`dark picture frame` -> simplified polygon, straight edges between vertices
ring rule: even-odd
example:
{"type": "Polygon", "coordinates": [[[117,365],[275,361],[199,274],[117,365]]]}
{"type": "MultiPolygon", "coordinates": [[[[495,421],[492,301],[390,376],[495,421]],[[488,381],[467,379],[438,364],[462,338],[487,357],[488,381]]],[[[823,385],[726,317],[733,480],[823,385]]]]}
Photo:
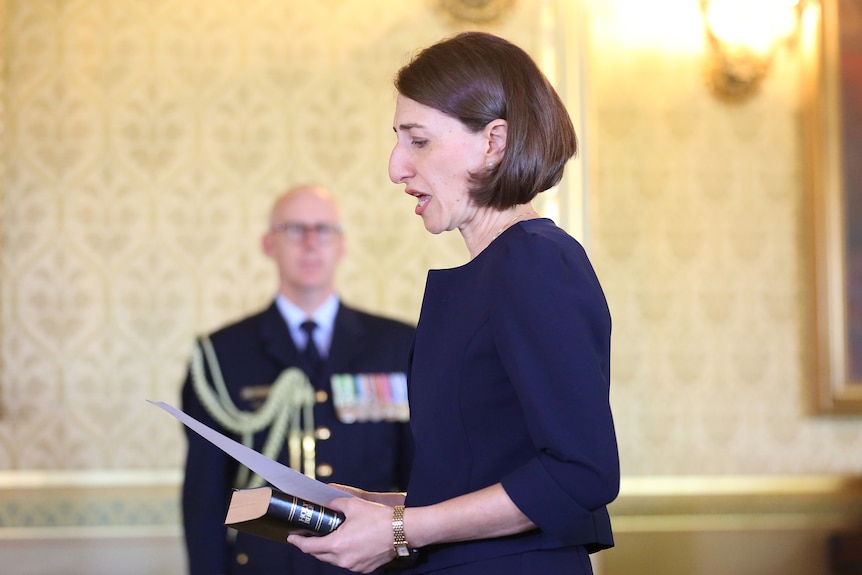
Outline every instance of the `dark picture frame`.
{"type": "Polygon", "coordinates": [[[805,134],[813,247],[815,362],[814,376],[817,412],[828,414],[862,414],[862,104],[862,3],[857,0],[823,0],[808,3],[802,20],[806,68],[805,79],[805,134]]]}

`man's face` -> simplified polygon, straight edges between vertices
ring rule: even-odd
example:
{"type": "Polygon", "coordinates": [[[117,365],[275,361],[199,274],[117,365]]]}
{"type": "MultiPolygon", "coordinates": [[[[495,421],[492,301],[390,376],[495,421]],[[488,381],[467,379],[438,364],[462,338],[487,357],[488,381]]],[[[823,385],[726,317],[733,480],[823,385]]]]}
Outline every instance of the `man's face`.
{"type": "Polygon", "coordinates": [[[273,209],[270,229],[264,237],[264,251],[278,266],[281,291],[288,297],[300,298],[304,294],[333,291],[336,268],[344,252],[344,243],[338,209],[333,202],[313,189],[309,188],[294,192],[282,198],[273,209]]]}

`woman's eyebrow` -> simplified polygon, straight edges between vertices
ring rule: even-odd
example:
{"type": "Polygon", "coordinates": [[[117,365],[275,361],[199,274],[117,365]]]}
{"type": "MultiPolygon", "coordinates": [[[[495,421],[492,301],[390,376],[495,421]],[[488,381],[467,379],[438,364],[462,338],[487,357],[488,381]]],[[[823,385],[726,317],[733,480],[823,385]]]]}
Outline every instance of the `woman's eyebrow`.
{"type": "Polygon", "coordinates": [[[424,127],[420,124],[416,123],[406,123],[404,124],[400,124],[397,128],[393,126],[393,130],[397,133],[400,129],[401,131],[408,130],[415,128],[420,128],[424,127]]]}

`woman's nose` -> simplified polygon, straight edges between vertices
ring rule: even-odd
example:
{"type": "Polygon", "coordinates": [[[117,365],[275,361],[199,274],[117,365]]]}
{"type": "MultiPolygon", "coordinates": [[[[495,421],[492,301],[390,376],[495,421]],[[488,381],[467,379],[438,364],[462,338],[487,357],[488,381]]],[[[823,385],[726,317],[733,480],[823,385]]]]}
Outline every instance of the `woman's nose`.
{"type": "Polygon", "coordinates": [[[396,145],[391,152],[389,162],[389,176],[391,181],[397,184],[403,182],[413,174],[403,152],[398,149],[400,148],[396,145]]]}

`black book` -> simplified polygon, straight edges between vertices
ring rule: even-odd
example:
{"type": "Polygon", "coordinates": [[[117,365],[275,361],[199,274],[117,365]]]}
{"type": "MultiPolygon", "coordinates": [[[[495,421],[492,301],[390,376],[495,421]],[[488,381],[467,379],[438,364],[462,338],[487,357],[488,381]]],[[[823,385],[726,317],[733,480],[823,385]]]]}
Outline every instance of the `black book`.
{"type": "Polygon", "coordinates": [[[225,525],[254,535],[286,543],[287,534],[298,532],[311,535],[325,535],[332,532],[340,526],[344,520],[344,514],[318,504],[299,498],[270,487],[256,488],[235,490],[232,494],[225,521],[225,525]]]}

